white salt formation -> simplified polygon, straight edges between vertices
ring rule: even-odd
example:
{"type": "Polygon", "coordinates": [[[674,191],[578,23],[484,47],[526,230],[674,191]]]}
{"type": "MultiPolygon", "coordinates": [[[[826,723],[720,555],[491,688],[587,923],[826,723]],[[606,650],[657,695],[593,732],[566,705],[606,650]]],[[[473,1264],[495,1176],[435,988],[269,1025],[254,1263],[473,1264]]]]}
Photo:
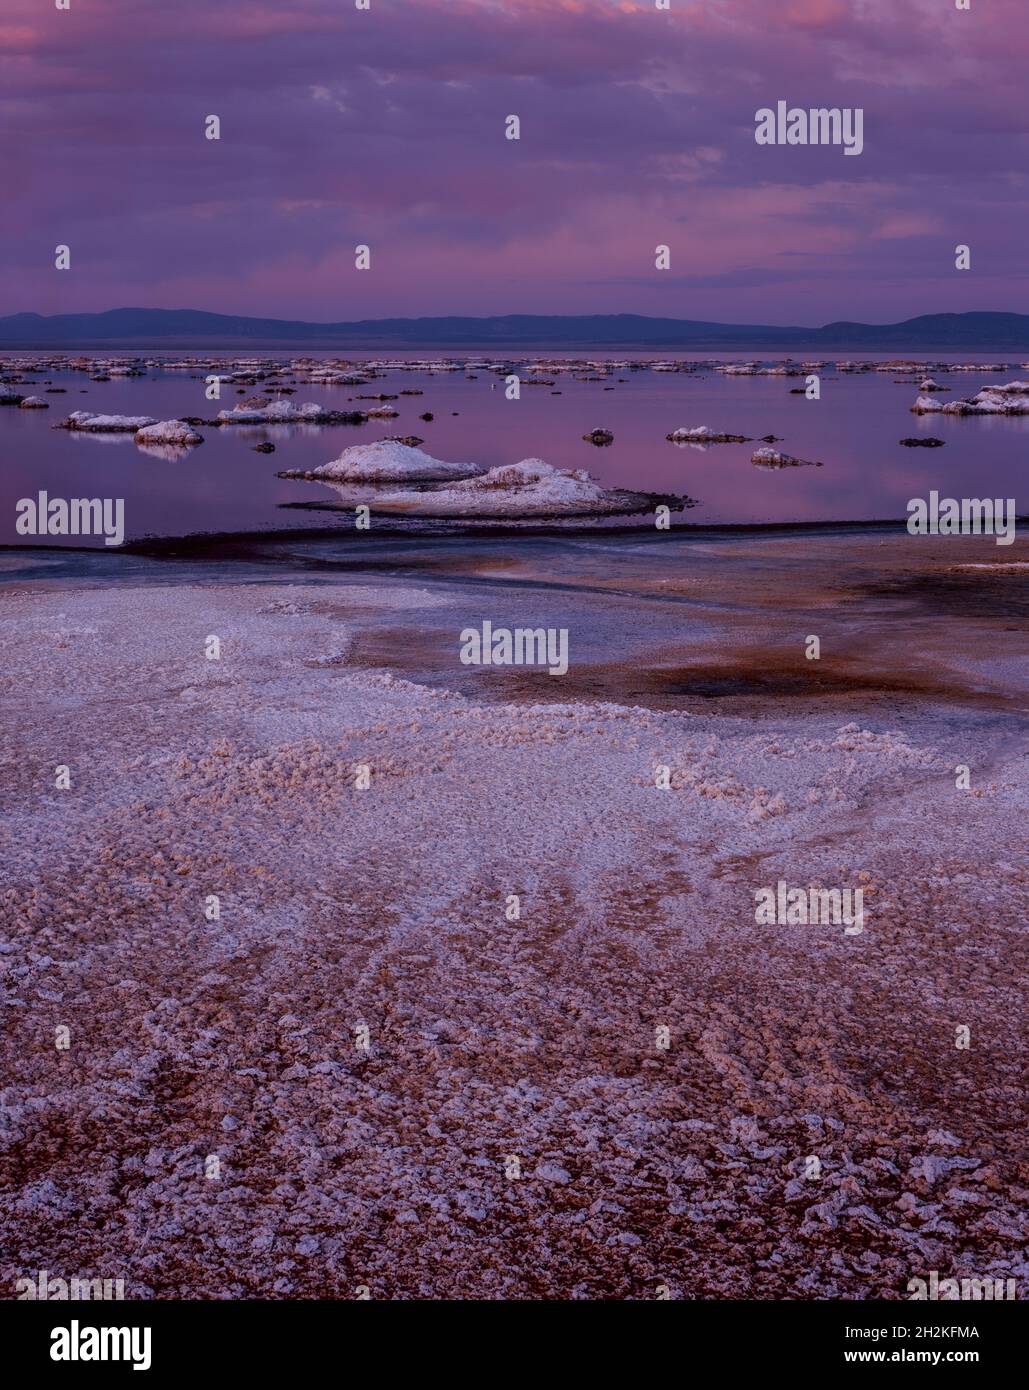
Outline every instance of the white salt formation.
{"type": "Polygon", "coordinates": [[[686,498],[652,498],[651,494],[604,489],[584,470],[558,470],[538,458],[487,470],[476,464],[444,462],[400,441],[388,440],[373,444],[355,445],[343,451],[339,458],[312,471],[284,470],[279,477],[321,482],[333,488],[347,506],[365,502],[378,510],[434,517],[522,519],[537,516],[615,514],[645,510],[652,501],[660,500],[681,508],[686,498]]]}
{"type": "Polygon", "coordinates": [[[279,423],[314,423],[329,422],[340,413],[314,403],[308,403],[298,406],[293,401],[278,401],[265,406],[257,407],[238,406],[231,410],[219,411],[218,420],[221,424],[279,423]]]}
{"type": "Polygon", "coordinates": [[[442,461],[417,448],[410,447],[396,441],[380,441],[375,443],[354,445],[343,450],[338,458],[314,470],[308,476],[316,480],[359,483],[416,482],[466,479],[486,471],[478,464],[442,461]]]}
{"type": "Polygon", "coordinates": [[[681,427],[667,435],[666,439],[672,442],[687,442],[706,443],[749,442],[749,437],[733,434],[714,431],[705,426],[701,426],[693,428],[681,427]]]}
{"type": "Polygon", "coordinates": [[[911,408],[912,412],[920,414],[941,413],[961,415],[995,414],[1010,415],[1029,414],[1029,382],[1018,381],[1002,385],[991,385],[983,388],[970,399],[957,399],[945,403],[937,401],[926,395],[920,395],[911,408]]]}
{"type": "MultiPolygon", "coordinates": [[[[366,492],[355,496],[345,487],[334,485],[345,501],[369,501],[374,509],[434,517],[482,518],[519,518],[615,514],[648,509],[649,494],[604,489],[584,470],[559,470],[538,459],[528,459],[515,464],[499,467],[444,487],[377,491],[371,500],[366,492]]],[[[681,506],[682,499],[665,499],[681,506]]]]}
{"type": "MultiPolygon", "coordinates": [[[[641,1298],[661,1285],[711,1298],[903,1299],[914,1269],[1024,1270],[1025,1231],[1018,1172],[1023,1066],[1011,1029],[1029,892],[1020,846],[1027,798],[1027,760],[996,714],[954,701],[892,731],[882,701],[773,700],[760,719],[578,700],[506,703],[426,687],[357,664],[360,634],[392,629],[388,659],[399,661],[434,619],[454,635],[477,610],[465,587],[441,594],[398,581],[235,584],[220,582],[0,589],[5,650],[4,1005],[0,1275],[7,1291],[29,1270],[117,1272],[129,1298],[352,1298],[359,1282],[380,1298],[641,1298]],[[863,885],[869,918],[863,935],[754,922],[754,887],[785,877],[797,885],[863,885]],[[56,793],[37,756],[52,728],[73,787],[56,793]],[[975,792],[954,792],[955,748],[976,747],[975,792]],[[222,661],[202,659],[206,632],[226,638],[222,661]],[[956,1051],[953,1026],[968,1018],[975,1046],[956,1051]],[[55,1023],[69,1027],[72,1052],[54,1053],[55,1023]],[[505,921],[506,894],[521,892],[521,921],[505,921]],[[804,1178],[809,1154],[822,1160],[819,1181],[804,1178]],[[355,765],[370,768],[370,788],[355,789],[355,765]],[[206,1155],[219,1156],[220,1180],[205,1178],[206,1155]],[[671,1046],[655,1046],[655,1027],[668,1024],[671,1046]]],[[[573,639],[605,612],[593,594],[569,604],[554,588],[519,592],[517,612],[545,626],[571,619],[573,639]]],[[[957,669],[976,649],[971,624],[940,645],[957,669]]],[[[741,631],[732,613],[717,634],[726,661],[741,631]]],[[[910,566],[907,537],[877,552],[910,566]]]]}
{"type": "Polygon", "coordinates": [[[96,414],[86,411],[75,411],[65,419],[56,423],[53,427],[72,431],[87,432],[130,432],[136,434],[139,430],[159,423],[152,417],[109,414],[96,414]]]}
{"type": "Polygon", "coordinates": [[[801,459],[775,449],[769,446],[765,446],[752,453],[751,462],[756,465],[768,468],[778,468],[802,466],[821,466],[820,463],[801,459]]]}
{"type": "Polygon", "coordinates": [[[168,420],[144,427],[136,432],[135,439],[136,443],[142,445],[167,445],[183,447],[193,447],[203,442],[203,438],[194,428],[180,420],[168,420]]]}

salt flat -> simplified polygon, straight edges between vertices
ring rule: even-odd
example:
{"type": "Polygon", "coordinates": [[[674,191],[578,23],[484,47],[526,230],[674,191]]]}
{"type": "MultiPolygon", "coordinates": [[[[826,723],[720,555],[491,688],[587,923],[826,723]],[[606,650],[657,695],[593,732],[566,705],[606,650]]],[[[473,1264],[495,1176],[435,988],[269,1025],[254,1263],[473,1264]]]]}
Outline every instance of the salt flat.
{"type": "Polygon", "coordinates": [[[1024,1278],[1017,984],[1029,888],[1025,854],[1026,755],[1007,715],[914,691],[901,729],[862,709],[863,694],[765,703],[759,720],[729,702],[676,709],[570,695],[544,704],[501,691],[479,698],[431,684],[362,665],[363,631],[446,623],[453,592],[420,582],[151,583],[101,587],[52,581],[1,589],[4,823],[0,1280],[38,1269],[125,1278],[126,1296],[439,1297],[691,1297],[906,1298],[907,1280],[930,1272],[1024,1278]],[[753,890],[782,878],[797,885],[855,884],[865,892],[865,930],[757,925],[753,890]],[[953,765],[975,729],[973,789],[957,791],[953,765]],[[221,637],[221,659],[204,659],[208,635],[221,637]],[[69,768],[70,790],[55,790],[56,765],[69,768]]]}

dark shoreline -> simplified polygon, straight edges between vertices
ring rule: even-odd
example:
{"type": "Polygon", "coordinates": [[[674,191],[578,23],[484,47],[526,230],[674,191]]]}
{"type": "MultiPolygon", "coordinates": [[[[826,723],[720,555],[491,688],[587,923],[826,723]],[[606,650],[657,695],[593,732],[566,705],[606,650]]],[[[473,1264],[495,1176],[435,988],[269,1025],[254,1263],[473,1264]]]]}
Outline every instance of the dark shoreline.
{"type": "MultiPolygon", "coordinates": [[[[810,536],[825,534],[898,533],[906,530],[906,521],[891,519],[741,523],[684,523],[662,532],[647,524],[608,526],[576,526],[572,517],[567,524],[522,522],[462,521],[452,519],[379,517],[376,532],[359,532],[353,527],[308,527],[200,532],[161,537],[143,537],[117,547],[70,545],[0,543],[0,554],[36,551],[40,553],[126,555],[159,559],[188,557],[199,558],[209,551],[230,551],[233,547],[319,541],[332,542],[347,537],[359,544],[390,538],[419,541],[430,539],[472,539],[605,538],[631,538],[635,543],[648,539],[657,545],[687,534],[697,537],[772,537],[795,533],[810,536]]],[[[1015,521],[1029,525],[1029,514],[1017,514],[1015,521]]],[[[230,559],[232,553],[220,553],[209,558],[230,559]]],[[[304,504],[303,509],[321,510],[320,504],[304,504]]],[[[333,504],[324,504],[326,510],[338,510],[333,504]]]]}
{"type": "MultiPolygon", "coordinates": [[[[906,523],[895,519],[745,523],[685,523],[662,532],[647,524],[596,527],[550,524],[482,522],[427,518],[379,518],[376,533],[358,532],[354,527],[308,527],[188,533],[176,536],[140,538],[117,547],[70,545],[0,543],[0,553],[35,551],[47,553],[124,554],[162,558],[172,552],[202,553],[207,547],[338,539],[344,536],[377,540],[385,534],[402,539],[453,538],[474,538],[603,537],[630,537],[636,541],[651,537],[657,544],[688,531],[692,535],[772,535],[799,532],[806,534],[846,532],[851,533],[904,531],[906,523]]],[[[321,510],[319,504],[304,504],[304,509],[321,510]]],[[[1015,520],[1029,522],[1029,516],[1018,516],[1015,520]]],[[[326,510],[338,510],[333,504],[325,504],[326,510]]]]}

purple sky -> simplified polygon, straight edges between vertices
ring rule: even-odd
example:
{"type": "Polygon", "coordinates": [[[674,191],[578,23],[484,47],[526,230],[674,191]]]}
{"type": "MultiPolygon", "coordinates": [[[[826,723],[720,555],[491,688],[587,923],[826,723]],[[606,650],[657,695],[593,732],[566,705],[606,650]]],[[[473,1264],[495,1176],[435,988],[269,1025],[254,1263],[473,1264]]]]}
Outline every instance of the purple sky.
{"type": "Polygon", "coordinates": [[[367,13],[348,0],[78,0],[62,12],[49,0],[3,0],[0,31],[0,170],[4,190],[2,312],[52,313],[142,304],[324,320],[435,314],[634,312],[741,322],[819,323],[840,318],[887,321],[940,310],[1029,310],[1024,252],[1029,216],[1029,0],[973,0],[967,13],[950,0],[673,0],[666,14],[651,0],[373,0],[367,13]],[[781,99],[798,106],[864,107],[864,154],[847,158],[839,148],[757,146],[754,112],[781,99]],[[354,244],[372,245],[373,270],[354,270],[354,244]],[[954,270],[954,245],[971,244],[972,271],[954,270]],[[56,244],[71,245],[71,271],[53,269],[56,244]],[[654,270],[656,244],[671,245],[672,270],[654,270]],[[203,139],[205,116],[221,117],[221,142],[203,139]],[[521,116],[521,141],[503,138],[507,114],[521,116]]]}

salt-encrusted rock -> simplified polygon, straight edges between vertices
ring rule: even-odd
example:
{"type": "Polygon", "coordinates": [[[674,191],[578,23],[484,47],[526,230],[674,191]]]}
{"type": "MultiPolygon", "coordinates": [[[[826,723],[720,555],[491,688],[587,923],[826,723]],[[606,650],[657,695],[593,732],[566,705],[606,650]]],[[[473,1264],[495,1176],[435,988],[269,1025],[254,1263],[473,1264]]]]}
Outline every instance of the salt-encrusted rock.
{"type": "Polygon", "coordinates": [[[901,439],[899,442],[902,446],[909,447],[942,447],[946,441],[930,436],[924,437],[909,437],[901,439]]]}
{"type": "Polygon", "coordinates": [[[912,1177],[923,1181],[931,1186],[941,1177],[954,1170],[966,1170],[975,1169],[981,1166],[981,1161],[973,1158],[949,1157],[937,1155],[920,1155],[912,1163],[909,1170],[912,1177]]]}
{"type": "Polygon", "coordinates": [[[48,409],[50,404],[41,397],[35,396],[27,396],[22,399],[19,404],[19,408],[24,409],[48,409]]]}
{"type": "Polygon", "coordinates": [[[482,466],[471,463],[441,461],[407,443],[396,440],[385,440],[374,443],[356,445],[343,450],[338,458],[309,472],[290,472],[279,475],[286,477],[304,477],[316,480],[349,483],[411,483],[465,479],[484,473],[482,466]]]}
{"type": "Polygon", "coordinates": [[[693,428],[679,427],[665,437],[668,441],[678,443],[690,442],[695,443],[731,443],[750,442],[750,437],[735,434],[725,433],[710,430],[706,425],[693,428]]]}
{"type": "Polygon", "coordinates": [[[572,1180],[571,1175],[563,1166],[556,1162],[549,1160],[544,1160],[536,1165],[534,1177],[548,1183],[566,1184],[572,1180]]]}
{"type": "Polygon", "coordinates": [[[398,416],[399,412],[391,406],[387,405],[382,405],[372,408],[367,411],[368,418],[394,418],[398,416]]]}
{"type": "Polygon", "coordinates": [[[949,1131],[938,1129],[930,1132],[927,1137],[927,1142],[932,1145],[961,1148],[962,1140],[949,1131]]]}
{"type": "Polygon", "coordinates": [[[365,376],[329,371],[316,371],[305,372],[305,380],[312,384],[321,384],[355,386],[366,385],[368,380],[365,376]]]}
{"type": "Polygon", "coordinates": [[[362,423],[368,416],[362,411],[336,411],[327,409],[315,403],[308,403],[298,406],[293,401],[281,400],[266,406],[251,408],[242,403],[237,405],[233,410],[222,410],[213,424],[221,425],[268,423],[310,423],[319,424],[362,423]]]}
{"type": "Polygon", "coordinates": [[[0,404],[4,404],[17,406],[23,401],[24,396],[9,385],[0,383],[0,404]]]}
{"type": "Polygon", "coordinates": [[[142,445],[167,445],[179,447],[192,447],[203,443],[203,437],[189,425],[180,420],[167,420],[143,427],[136,432],[135,439],[136,443],[142,445]]]}
{"type": "Polygon", "coordinates": [[[559,470],[538,459],[528,459],[446,485],[428,483],[399,490],[380,489],[370,498],[367,488],[329,482],[348,504],[363,501],[380,510],[433,517],[522,519],[536,517],[615,515],[646,511],[661,503],[677,510],[692,504],[688,498],[677,496],[670,497],[622,490],[605,490],[584,470],[559,470]]]}
{"type": "Polygon", "coordinates": [[[782,452],[770,447],[763,447],[753,453],[751,459],[752,464],[769,468],[779,468],[801,466],[822,466],[820,462],[804,460],[782,452]]]}
{"type": "Polygon", "coordinates": [[[949,389],[939,385],[931,378],[927,378],[921,382],[919,388],[920,392],[943,392],[949,389]]]}
{"type": "Polygon", "coordinates": [[[63,420],[56,423],[53,428],[82,432],[130,432],[134,434],[143,429],[158,423],[153,417],[97,414],[85,411],[76,411],[63,420]]]}
{"type": "Polygon", "coordinates": [[[917,414],[940,413],[963,415],[990,414],[1029,414],[1029,382],[1018,381],[1002,385],[991,385],[983,388],[969,399],[958,399],[945,403],[934,400],[929,395],[920,395],[910,409],[917,414]]]}
{"type": "Polygon", "coordinates": [[[254,451],[267,454],[268,453],[275,452],[276,445],[269,441],[265,441],[254,446],[254,451]]]}
{"type": "Polygon", "coordinates": [[[612,432],[602,427],[599,427],[582,436],[584,440],[598,446],[605,446],[610,444],[614,441],[614,436],[612,432]]]}

